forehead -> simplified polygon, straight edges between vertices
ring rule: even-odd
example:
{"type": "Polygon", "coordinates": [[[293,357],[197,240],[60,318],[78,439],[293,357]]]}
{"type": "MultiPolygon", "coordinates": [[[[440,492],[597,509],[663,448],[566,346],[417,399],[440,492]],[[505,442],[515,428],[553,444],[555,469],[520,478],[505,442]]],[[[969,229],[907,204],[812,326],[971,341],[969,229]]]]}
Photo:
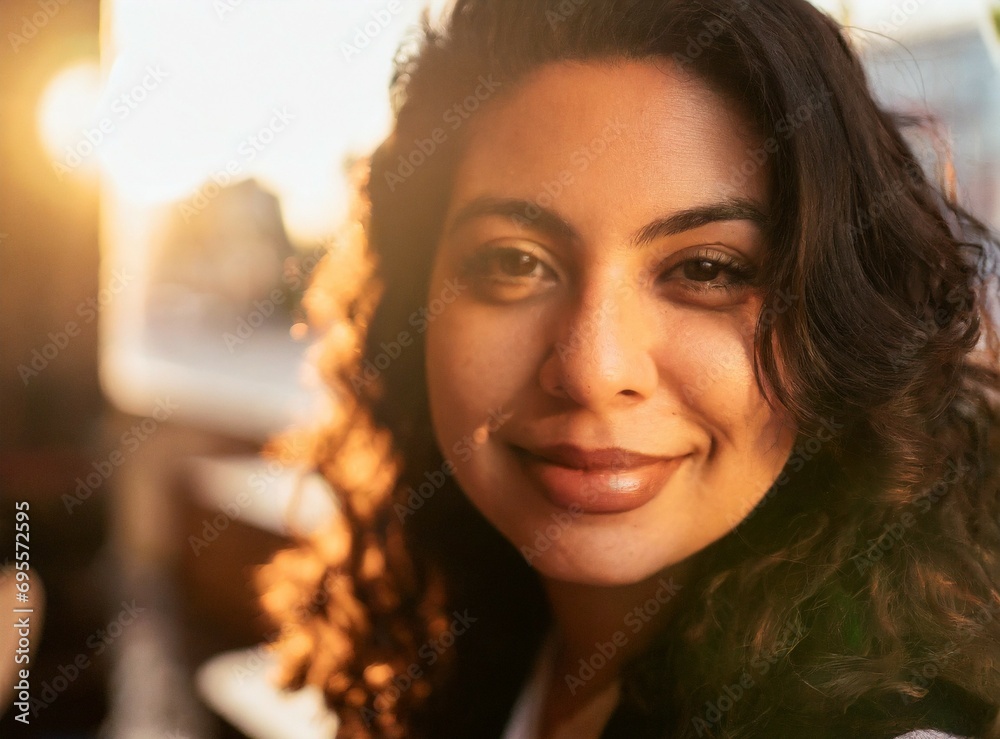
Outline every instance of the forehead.
{"type": "Polygon", "coordinates": [[[613,210],[624,220],[634,220],[735,196],[758,201],[765,210],[768,199],[767,161],[755,154],[763,143],[739,107],[669,59],[631,60],[547,63],[488,103],[470,123],[467,141],[454,183],[452,209],[473,198],[496,196],[525,198],[579,221],[593,220],[613,210]]]}

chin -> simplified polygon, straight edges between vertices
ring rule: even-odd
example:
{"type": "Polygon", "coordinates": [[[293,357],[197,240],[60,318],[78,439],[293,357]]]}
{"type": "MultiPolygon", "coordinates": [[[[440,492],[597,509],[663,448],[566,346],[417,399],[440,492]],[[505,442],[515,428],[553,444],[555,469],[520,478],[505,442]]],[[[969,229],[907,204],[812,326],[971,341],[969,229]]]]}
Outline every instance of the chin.
{"type": "Polygon", "coordinates": [[[625,586],[638,583],[657,575],[665,569],[678,561],[668,558],[665,563],[661,560],[654,562],[647,562],[636,559],[602,555],[602,551],[592,546],[589,551],[582,552],[579,547],[574,550],[561,547],[554,547],[546,552],[532,559],[531,565],[542,577],[576,584],[609,587],[625,586]]]}

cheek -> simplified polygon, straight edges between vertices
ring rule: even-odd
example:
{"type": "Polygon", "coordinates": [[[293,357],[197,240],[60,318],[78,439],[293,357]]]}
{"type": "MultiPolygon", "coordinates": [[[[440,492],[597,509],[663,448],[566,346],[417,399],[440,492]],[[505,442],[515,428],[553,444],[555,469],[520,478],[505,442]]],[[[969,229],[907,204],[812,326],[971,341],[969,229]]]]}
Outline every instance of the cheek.
{"type": "Polygon", "coordinates": [[[718,444],[740,453],[746,464],[760,467],[758,471],[766,476],[776,467],[782,466],[777,461],[791,445],[787,431],[791,423],[787,415],[770,407],[758,388],[753,366],[753,342],[756,306],[752,304],[737,312],[693,313],[685,318],[680,338],[660,350],[660,367],[669,367],[680,404],[702,422],[718,444]],[[749,460],[758,460],[760,465],[754,465],[749,460]]]}
{"type": "Polygon", "coordinates": [[[526,345],[532,339],[530,319],[507,313],[501,320],[496,311],[461,299],[451,305],[426,330],[426,369],[432,418],[443,450],[450,449],[455,441],[471,434],[487,420],[511,412],[519,390],[530,380],[532,368],[531,354],[526,345]]]}
{"type": "Polygon", "coordinates": [[[680,330],[664,329],[664,335],[676,337],[673,341],[665,342],[659,351],[658,364],[671,370],[673,384],[678,390],[684,404],[720,421],[733,416],[760,397],[756,387],[752,364],[752,351],[753,320],[748,311],[710,313],[694,311],[682,318],[680,330]]]}

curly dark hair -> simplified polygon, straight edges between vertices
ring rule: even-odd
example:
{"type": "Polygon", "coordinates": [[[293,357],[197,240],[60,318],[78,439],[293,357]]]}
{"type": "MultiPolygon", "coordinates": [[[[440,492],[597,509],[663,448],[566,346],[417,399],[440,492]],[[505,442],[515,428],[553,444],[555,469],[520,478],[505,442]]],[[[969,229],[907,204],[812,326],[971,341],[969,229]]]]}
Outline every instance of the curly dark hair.
{"type": "Polygon", "coordinates": [[[341,720],[340,737],[497,737],[552,619],[537,574],[470,504],[449,474],[431,427],[419,320],[467,118],[489,110],[492,98],[447,126],[445,115],[487,81],[503,96],[534,68],[558,60],[671,58],[743,108],[772,144],[768,164],[774,187],[774,222],[762,272],[766,307],[788,294],[802,298],[761,314],[754,338],[757,383],[794,416],[800,436],[784,469],[762,501],[729,534],[695,555],[669,628],[622,668],[622,697],[603,737],[890,737],[917,728],[936,728],[970,736],[1000,738],[1000,425],[997,320],[998,242],[921,166],[903,132],[917,124],[876,104],[857,56],[839,25],[804,0],[456,0],[441,24],[424,17],[419,38],[405,44],[392,82],[395,130],[361,167],[354,229],[317,272],[308,303],[325,330],[320,363],[335,400],[334,417],[310,438],[308,458],[335,489],[342,513],[321,532],[278,554],[259,574],[264,609],[284,628],[278,643],[285,686],[318,685],[341,720]],[[827,101],[799,126],[787,122],[819,94],[827,101]],[[458,638],[451,629],[460,616],[477,622],[458,638]]]}

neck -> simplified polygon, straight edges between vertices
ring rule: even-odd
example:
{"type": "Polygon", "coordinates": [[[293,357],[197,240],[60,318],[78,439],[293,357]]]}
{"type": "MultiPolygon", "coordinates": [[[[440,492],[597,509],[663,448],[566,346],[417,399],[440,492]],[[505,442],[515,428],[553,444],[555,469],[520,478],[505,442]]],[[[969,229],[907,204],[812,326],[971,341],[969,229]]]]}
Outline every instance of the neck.
{"type": "Polygon", "coordinates": [[[658,632],[665,628],[670,619],[678,592],[684,585],[682,567],[673,567],[658,573],[640,582],[621,586],[597,586],[544,579],[544,584],[551,607],[557,634],[557,648],[550,699],[578,704],[615,681],[624,662],[644,649],[658,632]]]}

